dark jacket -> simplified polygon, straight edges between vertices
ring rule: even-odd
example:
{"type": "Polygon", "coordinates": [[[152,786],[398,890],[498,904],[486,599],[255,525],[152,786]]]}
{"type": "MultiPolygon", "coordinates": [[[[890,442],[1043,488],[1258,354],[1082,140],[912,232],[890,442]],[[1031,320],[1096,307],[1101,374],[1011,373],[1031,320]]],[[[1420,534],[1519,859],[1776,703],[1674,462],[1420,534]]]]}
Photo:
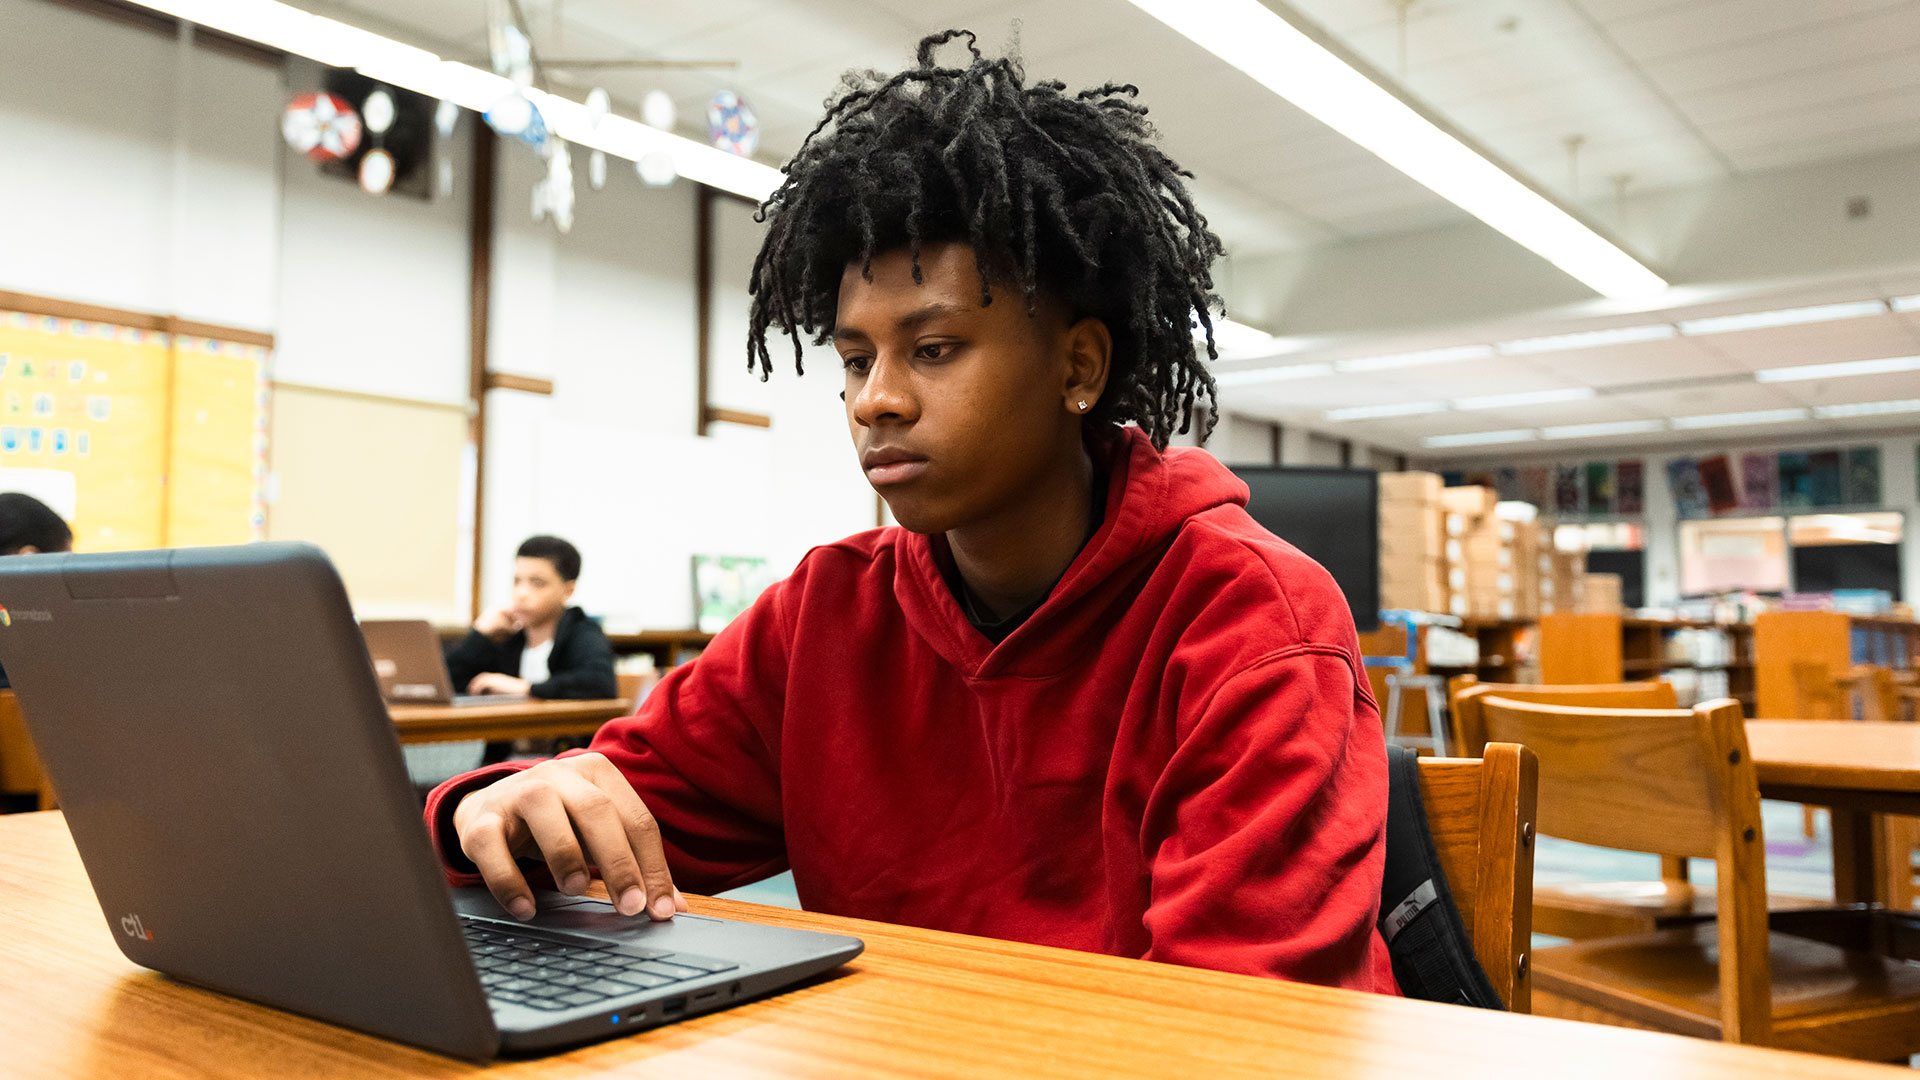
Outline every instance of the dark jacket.
{"type": "MultiPolygon", "coordinates": [[[[614,652],[603,630],[578,607],[570,607],[560,616],[549,661],[549,680],[531,685],[530,696],[548,699],[608,699],[618,697],[618,684],[614,670],[614,652]]],[[[475,675],[491,672],[519,677],[521,657],[527,643],[524,629],[499,642],[474,630],[446,651],[446,662],[455,693],[463,693],[475,675]]]]}

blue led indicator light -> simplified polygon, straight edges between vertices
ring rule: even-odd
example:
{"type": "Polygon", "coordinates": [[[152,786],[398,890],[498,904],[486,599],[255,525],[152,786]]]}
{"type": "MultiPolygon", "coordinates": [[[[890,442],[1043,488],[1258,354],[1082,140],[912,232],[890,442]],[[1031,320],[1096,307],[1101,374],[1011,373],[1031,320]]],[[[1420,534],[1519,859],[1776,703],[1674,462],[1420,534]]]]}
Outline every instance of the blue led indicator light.
{"type": "Polygon", "coordinates": [[[618,1014],[614,1014],[610,1016],[610,1023],[615,1024],[619,1022],[620,1018],[618,1014]]]}

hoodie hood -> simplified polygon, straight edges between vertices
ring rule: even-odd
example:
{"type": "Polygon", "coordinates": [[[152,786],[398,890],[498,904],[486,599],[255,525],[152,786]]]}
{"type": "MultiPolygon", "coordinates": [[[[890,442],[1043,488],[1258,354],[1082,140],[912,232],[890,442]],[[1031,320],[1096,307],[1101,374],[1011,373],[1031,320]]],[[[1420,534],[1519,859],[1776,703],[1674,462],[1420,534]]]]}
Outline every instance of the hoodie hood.
{"type": "Polygon", "coordinates": [[[1244,508],[1250,495],[1247,485],[1207,452],[1193,448],[1155,449],[1144,432],[1131,427],[1111,429],[1088,439],[1088,449],[1109,483],[1103,522],[1034,614],[997,647],[972,627],[944,581],[931,537],[895,528],[895,591],[910,626],[950,663],[971,677],[1043,677],[1060,672],[1097,645],[1188,520],[1222,507],[1244,508]]]}

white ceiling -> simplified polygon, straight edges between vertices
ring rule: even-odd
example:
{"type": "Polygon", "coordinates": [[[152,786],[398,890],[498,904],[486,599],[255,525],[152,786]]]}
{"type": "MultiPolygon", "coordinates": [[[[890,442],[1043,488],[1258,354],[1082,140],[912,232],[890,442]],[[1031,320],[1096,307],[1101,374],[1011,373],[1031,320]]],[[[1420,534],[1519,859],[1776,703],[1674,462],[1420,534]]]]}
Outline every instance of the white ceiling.
{"type": "MultiPolygon", "coordinates": [[[[1781,168],[1833,162],[1920,144],[1920,0],[1412,0],[1403,32],[1391,0],[1291,0],[1293,9],[1549,193],[1604,219],[1616,203],[1616,177],[1632,192],[1712,186],[1781,168]]],[[[997,53],[1016,30],[1030,78],[1057,77],[1075,86],[1115,80],[1138,84],[1170,154],[1196,173],[1196,196],[1237,259],[1332,246],[1471,221],[1461,212],[1122,0],[647,0],[523,0],[536,46],[544,57],[734,61],[732,68],[554,73],[577,93],[602,84],[629,113],[650,89],[673,95],[685,134],[703,131],[705,102],[720,88],[743,92],[762,121],[761,158],[776,163],[798,147],[845,69],[903,67],[920,35],[950,26],[972,28],[997,53]]],[[[1737,375],[1767,367],[1920,353],[1920,319],[1890,314],[1858,320],[1384,372],[1232,388],[1222,394],[1226,409],[1310,426],[1409,452],[1430,435],[1920,396],[1920,374],[1782,384],[1729,383],[1622,391],[1624,387],[1737,375]],[[1599,387],[1601,397],[1575,403],[1327,425],[1324,409],[1575,386],[1599,387]]],[[[322,7],[457,56],[485,56],[484,0],[323,0],[322,7]]],[[[1689,317],[1677,307],[1654,316],[1568,321],[1564,312],[1360,342],[1280,361],[1328,359],[1689,317]]],[[[1857,280],[1818,296],[1716,306],[1706,314],[1920,292],[1920,280],[1857,280]]],[[[1885,417],[1800,424],[1803,429],[1889,424],[1885,417]]],[[[1627,439],[1636,444],[1698,437],[1684,432],[1627,439]]]]}

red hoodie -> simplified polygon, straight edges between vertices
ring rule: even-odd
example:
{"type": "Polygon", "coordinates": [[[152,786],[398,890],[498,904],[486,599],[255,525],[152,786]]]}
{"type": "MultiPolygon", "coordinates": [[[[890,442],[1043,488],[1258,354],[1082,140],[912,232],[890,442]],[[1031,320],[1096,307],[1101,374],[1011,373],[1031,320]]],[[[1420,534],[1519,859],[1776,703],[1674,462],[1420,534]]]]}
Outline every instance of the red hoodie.
{"type": "MultiPolygon", "coordinates": [[[[876,529],[812,551],[692,662],[669,673],[634,716],[605,724],[591,745],[621,769],[659,821],[677,886],[702,893],[738,887],[789,868],[807,910],[1389,993],[1398,992],[1376,924],[1388,792],[1382,732],[1347,605],[1327,572],[1246,515],[1247,486],[1202,450],[1156,451],[1137,429],[1094,445],[1110,483],[1104,521],[1038,610],[996,647],[969,624],[944,579],[930,538],[897,528],[876,529]]],[[[455,884],[478,884],[448,823],[458,796],[526,763],[509,763],[450,781],[432,793],[426,813],[455,884]]]]}

